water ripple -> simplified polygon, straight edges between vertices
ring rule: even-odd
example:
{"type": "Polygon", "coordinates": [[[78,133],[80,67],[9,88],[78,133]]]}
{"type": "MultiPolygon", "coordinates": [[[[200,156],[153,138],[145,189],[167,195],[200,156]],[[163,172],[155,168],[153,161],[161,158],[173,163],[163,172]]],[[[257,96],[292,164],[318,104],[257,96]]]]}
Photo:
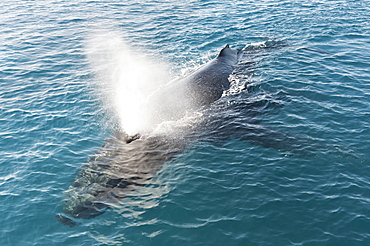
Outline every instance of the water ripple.
{"type": "Polygon", "coordinates": [[[368,208],[370,203],[368,162],[370,93],[369,80],[369,9],[367,1],[250,1],[134,1],[32,1],[16,0],[1,3],[0,89],[1,155],[0,187],[2,222],[0,245],[7,245],[255,245],[365,245],[370,241],[368,208]],[[171,62],[171,73],[175,76],[199,66],[214,56],[227,42],[233,47],[242,48],[247,44],[273,39],[286,40],[291,45],[251,57],[254,68],[234,79],[245,83],[244,91],[228,94],[204,113],[210,113],[199,128],[209,130],[192,133],[200,139],[172,161],[145,187],[132,194],[104,215],[72,229],[63,227],[55,221],[54,215],[60,211],[63,192],[72,181],[77,170],[109,134],[112,124],[90,84],[94,79],[85,54],[85,39],[96,29],[105,29],[118,32],[136,47],[147,49],[150,56],[171,62]],[[288,136],[285,140],[305,139],[295,145],[297,152],[273,149],[277,142],[266,133],[288,136]]]}

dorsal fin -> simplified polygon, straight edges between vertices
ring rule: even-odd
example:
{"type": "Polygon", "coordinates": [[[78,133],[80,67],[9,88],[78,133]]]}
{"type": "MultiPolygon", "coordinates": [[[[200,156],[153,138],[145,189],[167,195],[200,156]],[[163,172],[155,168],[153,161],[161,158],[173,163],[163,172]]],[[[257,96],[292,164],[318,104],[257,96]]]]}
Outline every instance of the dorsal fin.
{"type": "Polygon", "coordinates": [[[221,57],[225,55],[225,50],[230,49],[229,45],[227,43],[226,45],[220,52],[218,56],[219,57],[221,57]]]}

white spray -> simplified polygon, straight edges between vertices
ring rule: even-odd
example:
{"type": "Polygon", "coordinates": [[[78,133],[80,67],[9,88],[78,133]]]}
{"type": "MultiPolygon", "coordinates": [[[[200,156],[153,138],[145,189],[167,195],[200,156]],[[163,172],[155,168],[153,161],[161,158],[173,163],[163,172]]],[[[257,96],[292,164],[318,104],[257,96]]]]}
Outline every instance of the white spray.
{"type": "Polygon", "coordinates": [[[156,60],[150,60],[145,53],[128,46],[119,35],[111,31],[103,31],[92,34],[86,43],[86,55],[97,77],[98,90],[102,93],[105,102],[109,107],[114,109],[115,113],[118,117],[121,126],[127,134],[132,135],[153,130],[154,127],[150,121],[153,111],[151,99],[151,95],[157,90],[170,81],[169,70],[168,65],[162,61],[156,60]]]}

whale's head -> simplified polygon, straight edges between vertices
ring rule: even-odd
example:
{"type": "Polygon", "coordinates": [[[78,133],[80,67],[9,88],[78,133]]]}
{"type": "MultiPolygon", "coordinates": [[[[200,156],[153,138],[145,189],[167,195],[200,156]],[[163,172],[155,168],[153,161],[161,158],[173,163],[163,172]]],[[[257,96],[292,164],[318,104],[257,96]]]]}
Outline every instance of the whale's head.
{"type": "Polygon", "coordinates": [[[238,59],[238,50],[234,49],[231,49],[228,44],[220,51],[220,52],[218,56],[217,55],[217,59],[221,59],[225,61],[231,65],[235,65],[237,63],[238,59]]]}

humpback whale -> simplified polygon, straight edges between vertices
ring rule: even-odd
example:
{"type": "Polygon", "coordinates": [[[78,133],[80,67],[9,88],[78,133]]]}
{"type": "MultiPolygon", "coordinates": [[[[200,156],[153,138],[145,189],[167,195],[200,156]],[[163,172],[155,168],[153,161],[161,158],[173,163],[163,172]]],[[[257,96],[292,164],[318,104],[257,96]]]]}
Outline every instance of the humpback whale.
{"type": "Polygon", "coordinates": [[[154,92],[150,101],[153,106],[153,112],[147,120],[151,121],[153,126],[168,122],[180,122],[188,112],[202,112],[202,119],[193,124],[177,125],[175,131],[161,132],[139,132],[130,136],[122,131],[118,131],[108,138],[100,148],[82,166],[74,181],[65,193],[64,207],[62,213],[57,214],[57,220],[66,225],[72,226],[76,225],[79,219],[88,219],[102,214],[111,206],[129,195],[129,193],[147,184],[162,168],[164,164],[170,161],[195,141],[213,141],[218,144],[227,141],[232,138],[269,148],[301,154],[311,155],[320,150],[325,150],[327,146],[319,143],[315,144],[311,138],[303,136],[298,136],[273,130],[261,125],[257,116],[273,107],[281,107],[279,101],[286,100],[283,93],[270,94],[265,91],[250,93],[248,85],[241,85],[241,89],[233,95],[230,88],[230,81],[238,86],[238,79],[242,83],[249,83],[248,79],[253,74],[254,66],[266,50],[287,46],[283,43],[275,42],[265,42],[260,46],[247,46],[240,50],[232,49],[227,45],[223,48],[215,58],[191,74],[181,79],[176,80],[154,92]],[[222,96],[227,89],[226,96],[222,96]]]}
{"type": "MultiPolygon", "coordinates": [[[[70,226],[76,225],[75,219],[89,219],[104,213],[110,204],[118,202],[130,192],[144,185],[161,169],[163,164],[171,159],[187,146],[187,133],[179,131],[176,136],[163,134],[159,135],[146,135],[139,132],[135,135],[129,136],[123,132],[118,132],[106,140],[104,144],[82,167],[76,179],[65,193],[66,197],[64,211],[56,216],[58,221],[70,226]]],[[[175,81],[153,94],[151,100],[156,107],[150,119],[154,125],[169,120],[177,120],[184,116],[187,112],[195,110],[213,103],[221,97],[224,91],[230,88],[229,75],[233,72],[233,67],[238,61],[239,50],[231,49],[227,44],[215,58],[188,76],[175,81]]]]}

